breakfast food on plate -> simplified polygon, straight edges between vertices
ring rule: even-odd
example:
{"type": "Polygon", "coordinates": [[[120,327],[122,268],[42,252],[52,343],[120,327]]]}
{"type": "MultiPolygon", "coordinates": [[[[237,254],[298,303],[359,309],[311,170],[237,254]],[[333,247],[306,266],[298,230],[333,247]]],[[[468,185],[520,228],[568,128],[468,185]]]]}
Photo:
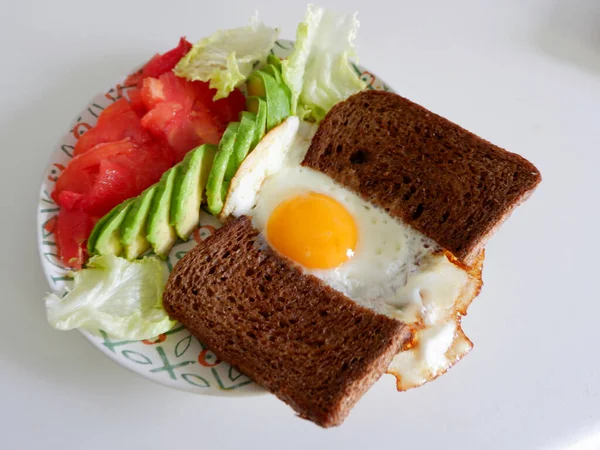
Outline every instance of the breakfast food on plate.
{"type": "Polygon", "coordinates": [[[357,304],[312,276],[303,274],[293,263],[269,248],[248,217],[243,216],[230,222],[188,253],[173,271],[164,297],[165,309],[171,317],[178,319],[216,353],[219,358],[234,361],[238,368],[292,406],[299,415],[326,427],[340,424],[354,404],[379,377],[410,336],[410,329],[401,322],[376,313],[357,304]]]}
{"type": "Polygon", "coordinates": [[[283,400],[300,415],[324,427],[339,426],[362,395],[385,372],[395,375],[399,391],[417,387],[443,374],[473,348],[460,322],[481,288],[485,243],[514,209],[530,195],[541,180],[540,173],[528,160],[494,145],[397,94],[367,89],[360,72],[347,59],[355,53],[356,17],[309,7],[290,55],[282,61],[271,53],[278,32],[255,21],[248,27],[220,32],[193,45],[182,39],[175,49],[151,59],[142,70],[130,76],[128,98],[116,101],[99,116],[98,124],[80,138],[73,159],[58,179],[52,196],[61,207],[55,236],[61,262],[80,271],[75,275],[75,288],[63,297],[47,295],[48,321],[60,329],[84,328],[93,332],[101,328],[120,339],[145,339],[168,331],[176,319],[213,352],[283,400]],[[179,260],[165,285],[162,271],[175,243],[187,240],[198,225],[202,208],[225,225],[179,260]]]}

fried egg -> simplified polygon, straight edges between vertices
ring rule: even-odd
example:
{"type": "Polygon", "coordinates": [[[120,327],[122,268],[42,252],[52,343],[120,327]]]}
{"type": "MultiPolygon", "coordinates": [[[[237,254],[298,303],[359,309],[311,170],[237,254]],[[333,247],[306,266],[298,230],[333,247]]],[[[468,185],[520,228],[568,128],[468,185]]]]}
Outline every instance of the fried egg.
{"type": "Polygon", "coordinates": [[[248,215],[265,240],[273,249],[299,266],[304,273],[313,275],[361,305],[404,322],[412,327],[413,338],[408,346],[393,359],[388,371],[396,376],[398,389],[403,390],[418,386],[440,375],[471,349],[472,345],[460,328],[460,317],[480,287],[476,273],[471,273],[452,262],[435,242],[337,183],[324,174],[301,165],[317,125],[301,122],[293,115],[266,135],[244,162],[231,182],[222,217],[248,215]]]}

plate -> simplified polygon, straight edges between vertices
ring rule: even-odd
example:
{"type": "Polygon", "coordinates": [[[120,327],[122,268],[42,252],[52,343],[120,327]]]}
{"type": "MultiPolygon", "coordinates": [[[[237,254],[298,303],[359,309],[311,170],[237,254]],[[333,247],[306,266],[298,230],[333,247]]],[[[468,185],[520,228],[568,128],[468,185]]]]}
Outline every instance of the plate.
{"type": "MultiPolygon", "coordinates": [[[[83,335],[98,349],[118,364],[157,383],[189,392],[212,395],[251,395],[265,392],[262,388],[227,363],[218,360],[214,353],[190,334],[183,326],[177,325],[171,330],[152,339],[140,341],[113,339],[101,330],[95,333],[82,330],[83,335]]],[[[109,105],[122,97],[126,90],[123,79],[105,92],[94,96],[72,123],[68,131],[53,150],[41,184],[37,213],[38,248],[44,273],[52,291],[61,296],[70,286],[69,269],[63,267],[57,257],[53,228],[59,208],[53,201],[50,196],[57,178],[72,157],[73,150],[78,138],[95,125],[99,114],[109,105]]],[[[202,212],[199,225],[188,242],[177,242],[165,263],[170,269],[195,245],[212,234],[220,225],[216,218],[202,212]]],[[[366,82],[368,89],[391,90],[382,80],[360,66],[352,64],[357,75],[366,82]]],[[[293,41],[278,40],[272,52],[280,58],[287,57],[293,48],[293,41]]]]}

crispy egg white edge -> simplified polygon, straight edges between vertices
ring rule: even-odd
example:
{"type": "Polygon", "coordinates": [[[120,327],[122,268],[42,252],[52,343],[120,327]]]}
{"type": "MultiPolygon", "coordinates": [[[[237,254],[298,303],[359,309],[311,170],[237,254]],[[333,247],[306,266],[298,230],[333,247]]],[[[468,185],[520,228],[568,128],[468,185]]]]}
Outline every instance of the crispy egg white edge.
{"type": "MultiPolygon", "coordinates": [[[[435,274],[435,270],[445,269],[448,274],[447,279],[441,280],[441,284],[446,284],[446,289],[430,292],[415,290],[410,294],[413,298],[404,311],[390,306],[386,314],[410,325],[413,330],[413,337],[410,348],[405,349],[395,356],[387,371],[396,377],[398,390],[405,390],[419,386],[438,377],[470,351],[472,344],[463,331],[460,325],[460,316],[466,312],[466,308],[460,306],[468,305],[478,292],[481,278],[470,274],[464,269],[453,263],[443,254],[431,254],[428,263],[433,268],[433,272],[419,271],[410,275],[405,290],[410,290],[411,278],[415,277],[435,274]],[[430,312],[433,301],[434,319],[427,316],[427,301],[430,312]]],[[[299,121],[298,117],[290,116],[267,134],[244,161],[231,182],[225,204],[220,216],[222,222],[230,216],[250,215],[257,202],[258,193],[264,181],[283,167],[288,158],[299,165],[318,126],[299,121]]]]}

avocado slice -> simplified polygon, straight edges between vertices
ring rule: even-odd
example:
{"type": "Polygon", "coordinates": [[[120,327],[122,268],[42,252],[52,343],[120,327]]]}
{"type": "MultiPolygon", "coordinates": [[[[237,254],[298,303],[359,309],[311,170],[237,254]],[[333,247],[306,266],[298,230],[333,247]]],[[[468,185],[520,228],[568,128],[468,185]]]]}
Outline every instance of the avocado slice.
{"type": "Polygon", "coordinates": [[[166,259],[170,250],[176,241],[176,235],[174,227],[171,226],[170,219],[171,201],[174,182],[177,175],[180,169],[179,163],[163,174],[159,182],[150,207],[147,224],[147,239],[151,245],[155,254],[164,259],[166,259]]]}
{"type": "Polygon", "coordinates": [[[266,131],[269,131],[283,121],[291,112],[288,96],[282,84],[277,83],[274,77],[261,70],[252,73],[249,77],[247,83],[247,89],[249,96],[253,96],[265,98],[267,103],[267,122],[266,131]]]}
{"type": "Polygon", "coordinates": [[[240,123],[236,135],[233,152],[229,159],[226,172],[225,173],[225,180],[231,180],[237,171],[237,170],[251,149],[255,134],[256,122],[257,114],[245,111],[242,114],[240,123]]]}
{"type": "Polygon", "coordinates": [[[283,83],[281,72],[274,66],[275,65],[269,64],[265,66],[261,69],[261,70],[267,73],[273,77],[279,85],[283,83]]]}
{"type": "Polygon", "coordinates": [[[95,253],[95,246],[99,235],[105,227],[106,223],[110,221],[118,212],[120,212],[123,206],[123,202],[115,207],[111,210],[98,221],[95,225],[88,239],[87,244],[87,249],[89,254],[91,255],[95,253]]]}
{"type": "Polygon", "coordinates": [[[157,183],[146,190],[136,198],[131,205],[120,227],[121,244],[123,245],[125,253],[125,257],[130,260],[134,260],[143,254],[150,246],[150,244],[147,239],[147,221],[152,201],[157,189],[157,183]]]}
{"type": "Polygon", "coordinates": [[[250,148],[254,149],[258,143],[264,136],[266,132],[267,110],[267,106],[266,101],[258,97],[251,97],[247,99],[246,106],[247,110],[256,114],[256,121],[255,134],[252,142],[250,148]]]}
{"type": "Polygon", "coordinates": [[[221,210],[223,206],[222,187],[226,171],[227,171],[229,161],[232,157],[236,141],[236,136],[241,123],[235,122],[229,124],[224,133],[219,144],[212,168],[209,174],[206,189],[208,208],[209,212],[214,215],[218,214],[221,210]]]}
{"type": "Polygon", "coordinates": [[[282,65],[281,61],[278,57],[273,54],[269,54],[267,58],[267,64],[271,65],[278,69],[278,70],[281,74],[282,69],[282,65]]]}
{"type": "Polygon", "coordinates": [[[216,151],[216,146],[205,144],[189,152],[182,162],[180,171],[175,180],[172,197],[171,208],[171,223],[175,228],[176,233],[181,239],[186,240],[194,229],[198,226],[199,220],[200,209],[202,198],[213,163],[216,151]]]}
{"type": "Polygon", "coordinates": [[[120,227],[133,202],[136,198],[123,201],[117,208],[120,208],[114,214],[108,213],[112,216],[104,222],[104,224],[98,234],[93,247],[93,253],[101,255],[114,255],[118,256],[122,253],[123,249],[120,238],[120,227]]]}

